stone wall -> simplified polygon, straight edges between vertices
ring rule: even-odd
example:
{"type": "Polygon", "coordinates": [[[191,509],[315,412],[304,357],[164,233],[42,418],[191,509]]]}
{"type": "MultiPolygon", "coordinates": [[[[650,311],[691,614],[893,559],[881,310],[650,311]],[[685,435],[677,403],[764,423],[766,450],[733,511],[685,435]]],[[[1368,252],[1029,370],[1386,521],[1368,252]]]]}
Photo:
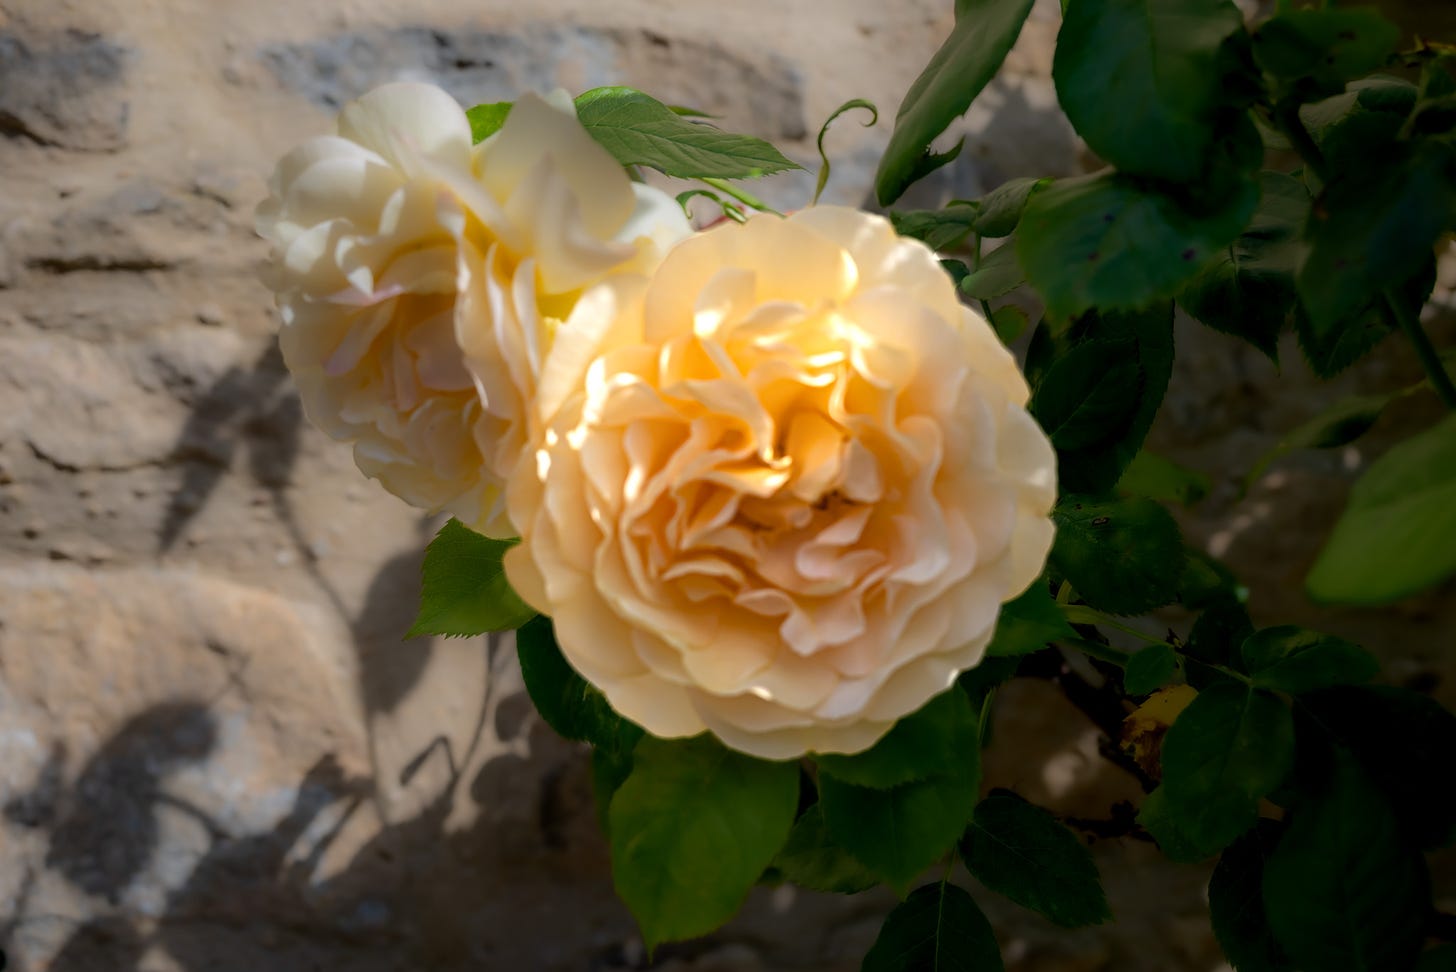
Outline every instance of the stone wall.
{"type": "MultiPolygon", "coordinates": [[[[829,138],[837,162],[827,199],[862,203],[897,100],[951,25],[945,0],[762,0],[479,1],[0,0],[0,815],[0,947],[23,972],[139,972],[646,968],[629,916],[613,898],[582,751],[558,741],[530,712],[508,642],[402,640],[416,604],[420,551],[435,527],[356,474],[347,451],[307,426],[274,347],[271,302],[255,276],[264,253],[250,220],[275,157],[328,125],[333,108],[377,83],[402,77],[437,81],[467,102],[512,98],[520,90],[627,83],[719,115],[724,126],[770,137],[807,165],[820,120],[848,97],[874,99],[886,120],[869,132],[845,118],[829,138]]],[[[1310,619],[1297,583],[1365,450],[1293,459],[1244,498],[1232,488],[1251,456],[1316,408],[1320,397],[1288,348],[1284,374],[1234,342],[1190,329],[1180,336],[1180,380],[1155,439],[1166,452],[1215,476],[1215,494],[1185,520],[1192,538],[1227,551],[1256,587],[1255,607],[1272,619],[1310,619]]],[[[1109,840],[1096,846],[1119,924],[1068,935],[986,894],[1011,968],[1032,970],[1212,968],[1218,961],[1201,898],[1203,872],[1162,864],[1147,845],[1109,840]]],[[[1047,80],[1058,4],[1043,0],[1001,78],[960,126],[970,136],[964,161],[918,190],[921,204],[974,194],[1012,174],[1068,174],[1084,163],[1047,80]]],[[[710,970],[852,970],[874,936],[889,898],[841,899],[778,890],[756,893],[742,918],[707,942],[661,949],[658,968],[710,970]]],[[[1139,791],[1097,755],[1097,733],[1044,683],[1026,682],[1004,692],[987,777],[1070,813],[1097,814],[1139,791]]],[[[1396,613],[1342,613],[1335,621],[1381,645],[1398,678],[1423,679],[1453,701],[1437,634],[1453,610],[1436,594],[1396,613]]],[[[1386,387],[1413,374],[1408,354],[1392,347],[1376,365],[1340,385],[1386,387]]],[[[763,192],[785,208],[807,202],[811,173],[770,179],[763,192]]],[[[1420,402],[1392,428],[1419,421],[1420,402]]]]}

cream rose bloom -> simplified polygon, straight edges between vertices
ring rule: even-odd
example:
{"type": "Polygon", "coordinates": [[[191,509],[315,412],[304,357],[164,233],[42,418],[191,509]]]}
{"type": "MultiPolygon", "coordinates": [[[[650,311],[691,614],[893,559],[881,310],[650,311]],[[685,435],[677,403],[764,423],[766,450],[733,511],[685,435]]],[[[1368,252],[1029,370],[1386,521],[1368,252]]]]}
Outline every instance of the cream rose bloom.
{"type": "Polygon", "coordinates": [[[1048,439],[1027,412],[1028,389],[1012,357],[979,315],[964,306],[930,249],[896,235],[886,219],[826,205],[783,218],[765,215],[710,230],[676,246],[650,280],[622,278],[587,293],[562,329],[540,379],[541,433],[531,462],[519,462],[508,489],[509,509],[523,541],[507,555],[508,578],[528,603],[553,616],[562,651],[620,713],[662,737],[688,736],[708,729],[734,748],[766,759],[863,750],[981,659],[1003,602],[1021,593],[1039,574],[1051,544],[1056,461],[1048,439]]]}
{"type": "Polygon", "coordinates": [[[631,183],[622,168],[578,123],[569,98],[521,97],[500,131],[474,148],[467,114],[448,94],[427,84],[401,83],[380,87],[342,109],[335,135],[312,138],[281,159],[257,215],[257,229],[274,247],[265,279],[278,296],[282,319],[281,346],[310,418],[335,439],[352,443],[359,468],[412,505],[432,511],[444,509],[490,536],[512,535],[503,505],[503,484],[527,439],[528,404],[555,330],[584,288],[613,272],[648,270],[689,227],[677,204],[661,192],[631,183]]]}

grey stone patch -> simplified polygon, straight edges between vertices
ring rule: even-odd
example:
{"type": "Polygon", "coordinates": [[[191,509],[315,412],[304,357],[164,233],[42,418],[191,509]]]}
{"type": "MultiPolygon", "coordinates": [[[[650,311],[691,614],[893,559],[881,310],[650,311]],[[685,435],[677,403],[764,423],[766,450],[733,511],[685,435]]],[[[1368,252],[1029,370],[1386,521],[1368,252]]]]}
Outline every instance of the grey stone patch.
{"type": "Polygon", "coordinates": [[[126,146],[129,108],[123,83],[129,51],[98,34],[73,29],[51,35],[27,35],[14,31],[0,32],[0,134],[28,139],[44,145],[88,151],[113,151],[126,146]]]}
{"type": "Polygon", "coordinates": [[[725,126],[740,127],[793,141],[807,136],[801,78],[797,70],[775,56],[755,61],[711,43],[641,31],[570,25],[535,24],[509,30],[467,29],[449,31],[420,26],[339,34],[303,44],[281,43],[265,46],[258,56],[281,83],[326,110],[334,110],[379,84],[403,79],[437,83],[465,105],[513,100],[526,91],[545,92],[561,86],[574,93],[609,84],[626,84],[644,89],[664,101],[686,104],[716,116],[725,126]]]}
{"type": "Polygon", "coordinates": [[[15,242],[26,267],[50,274],[89,272],[125,273],[170,270],[194,257],[197,248],[195,240],[178,232],[214,228],[222,205],[214,200],[171,192],[154,183],[140,180],[126,183],[103,195],[77,197],[77,201],[51,219],[50,224],[27,231],[15,242]]]}

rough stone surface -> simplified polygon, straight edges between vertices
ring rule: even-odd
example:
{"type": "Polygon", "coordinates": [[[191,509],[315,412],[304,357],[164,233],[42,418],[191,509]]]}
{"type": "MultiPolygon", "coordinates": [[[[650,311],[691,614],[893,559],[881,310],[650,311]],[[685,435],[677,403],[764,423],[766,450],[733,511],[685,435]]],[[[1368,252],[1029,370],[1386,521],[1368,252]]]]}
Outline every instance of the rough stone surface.
{"type": "MultiPolygon", "coordinates": [[[[269,167],[286,148],[328,126],[333,107],[377,83],[406,77],[436,80],[467,101],[508,99],[522,89],[626,83],[718,115],[723,126],[771,137],[809,170],[764,180],[761,194],[785,209],[808,203],[820,120],[853,96],[875,101],[883,121],[868,130],[846,115],[826,138],[835,166],[825,200],[865,204],[899,98],[952,25],[946,0],[735,1],[563,0],[463,7],[454,0],[306,4],[293,0],[0,0],[0,587],[0,949],[20,972],[268,972],[515,969],[607,972],[649,967],[629,916],[614,898],[584,753],[546,730],[525,700],[510,640],[401,641],[416,607],[421,550],[436,526],[358,476],[348,452],[308,426],[276,350],[271,302],[255,276],[265,249],[250,227],[269,167]]],[[[1251,587],[1260,620],[1319,623],[1379,650],[1391,675],[1456,702],[1448,637],[1455,612],[1448,588],[1387,611],[1318,612],[1301,595],[1302,578],[1358,470],[1436,411],[1415,395],[1352,449],[1287,457],[1245,493],[1238,485],[1252,458],[1335,396],[1413,382],[1414,362],[1397,340],[1359,371],[1319,386],[1286,347],[1280,371],[1249,347],[1183,323],[1177,379],[1152,443],[1214,478],[1212,495],[1180,516],[1191,541],[1225,555],[1251,587]]],[[[1119,922],[1070,934],[979,890],[1012,970],[1209,969],[1218,963],[1202,893],[1206,871],[1167,864],[1140,841],[1104,839],[1093,845],[1119,922]]],[[[964,156],[905,197],[906,207],[974,196],[1009,176],[1071,174],[1089,162],[1056,106],[1048,69],[1059,4],[1040,0],[1002,76],[947,138],[967,137],[964,156]]],[[[985,776],[1072,817],[1107,822],[1141,790],[1102,756],[1099,732],[1044,679],[1022,679],[1002,691],[985,776]]],[[[707,941],[662,947],[654,967],[684,972],[853,971],[894,901],[887,893],[844,898],[765,888],[753,893],[739,918],[707,941]]],[[[1450,337],[1456,258],[1445,261],[1431,325],[1450,337]]],[[[1446,901],[1456,899],[1449,866],[1436,877],[1446,901]]]]}
{"type": "Polygon", "coordinates": [[[0,30],[0,135],[25,138],[41,144],[81,150],[115,150],[125,146],[127,138],[128,105],[125,99],[124,78],[129,52],[101,35],[84,30],[71,29],[52,34],[0,30]]]}

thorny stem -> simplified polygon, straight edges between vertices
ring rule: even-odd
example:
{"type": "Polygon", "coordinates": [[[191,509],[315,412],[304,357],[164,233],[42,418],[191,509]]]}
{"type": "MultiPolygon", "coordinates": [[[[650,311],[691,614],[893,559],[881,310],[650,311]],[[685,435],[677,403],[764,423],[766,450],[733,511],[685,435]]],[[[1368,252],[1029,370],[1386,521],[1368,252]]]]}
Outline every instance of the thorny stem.
{"type": "Polygon", "coordinates": [[[726,180],[714,177],[702,177],[700,181],[758,211],[782,215],[763,201],[726,180]]]}

